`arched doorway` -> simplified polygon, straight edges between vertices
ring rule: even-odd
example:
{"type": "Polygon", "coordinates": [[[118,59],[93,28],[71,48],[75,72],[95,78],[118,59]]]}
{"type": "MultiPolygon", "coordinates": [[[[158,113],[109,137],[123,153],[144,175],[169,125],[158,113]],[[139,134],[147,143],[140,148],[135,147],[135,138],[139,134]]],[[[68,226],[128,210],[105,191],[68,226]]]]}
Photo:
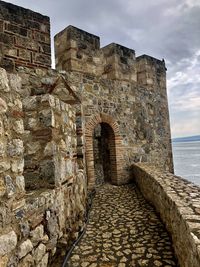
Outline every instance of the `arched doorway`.
{"type": "Polygon", "coordinates": [[[113,117],[108,114],[103,113],[99,113],[89,118],[86,122],[85,129],[85,154],[87,174],[88,184],[88,189],[90,190],[94,188],[96,183],[95,178],[94,154],[94,144],[93,146],[94,138],[94,130],[96,126],[100,124],[103,129],[104,134],[106,135],[106,132],[111,139],[112,135],[112,142],[110,138],[110,144],[111,152],[110,156],[111,168],[111,182],[114,184],[124,184],[124,165],[125,167],[123,155],[124,151],[122,139],[117,122],[113,118],[113,117]]]}
{"type": "Polygon", "coordinates": [[[94,161],[95,183],[96,185],[100,185],[104,183],[111,183],[113,182],[117,174],[116,167],[116,158],[115,137],[114,132],[110,125],[106,123],[99,123],[95,128],[93,134],[93,145],[94,161]]]}

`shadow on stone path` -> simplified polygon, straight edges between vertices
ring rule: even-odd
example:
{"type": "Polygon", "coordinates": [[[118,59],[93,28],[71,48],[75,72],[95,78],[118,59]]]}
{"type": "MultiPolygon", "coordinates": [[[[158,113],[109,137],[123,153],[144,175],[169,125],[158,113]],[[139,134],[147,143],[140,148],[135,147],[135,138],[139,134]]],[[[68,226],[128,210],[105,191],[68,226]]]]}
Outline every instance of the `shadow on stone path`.
{"type": "Polygon", "coordinates": [[[74,250],[68,264],[69,267],[152,267],[165,267],[178,266],[172,246],[171,240],[163,224],[155,212],[154,208],[148,204],[141,194],[134,185],[115,186],[108,184],[104,184],[98,191],[94,199],[89,222],[86,232],[79,244],[74,250]]]}

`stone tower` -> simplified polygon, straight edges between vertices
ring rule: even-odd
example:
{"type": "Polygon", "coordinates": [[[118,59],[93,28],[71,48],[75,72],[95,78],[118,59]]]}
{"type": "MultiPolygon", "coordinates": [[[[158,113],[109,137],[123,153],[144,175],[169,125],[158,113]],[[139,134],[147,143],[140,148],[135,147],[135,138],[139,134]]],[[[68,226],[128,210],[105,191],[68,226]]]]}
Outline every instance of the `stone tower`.
{"type": "MultiPolygon", "coordinates": [[[[166,86],[166,69],[165,62],[146,55],[135,57],[135,51],[115,43],[110,44],[100,49],[100,38],[96,36],[79,29],[72,26],[69,26],[55,36],[56,69],[61,70],[65,70],[70,77],[71,83],[80,97],[82,109],[82,116],[84,123],[83,135],[85,141],[84,145],[85,151],[88,180],[93,186],[95,182],[94,173],[102,177],[105,168],[103,160],[98,155],[98,148],[102,151],[101,145],[102,139],[94,136],[95,127],[99,125],[110,127],[110,133],[108,137],[111,147],[107,149],[109,150],[111,167],[110,171],[112,183],[121,184],[129,181],[129,166],[134,162],[138,162],[142,161],[154,163],[166,170],[173,171],[171,143],[166,86]],[[95,139],[98,144],[94,144],[95,139]]],[[[106,130],[101,129],[103,135],[106,130]]]]}

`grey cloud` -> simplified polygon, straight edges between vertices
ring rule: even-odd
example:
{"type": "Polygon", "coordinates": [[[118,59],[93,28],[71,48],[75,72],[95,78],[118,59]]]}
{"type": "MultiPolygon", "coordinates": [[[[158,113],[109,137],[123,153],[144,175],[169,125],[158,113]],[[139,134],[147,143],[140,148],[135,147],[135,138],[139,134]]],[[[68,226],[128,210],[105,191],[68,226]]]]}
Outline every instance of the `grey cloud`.
{"type": "MultiPolygon", "coordinates": [[[[189,123],[189,115],[186,116],[183,110],[179,110],[175,100],[182,97],[186,98],[190,96],[190,91],[195,92],[199,95],[200,81],[197,77],[199,72],[200,62],[200,56],[197,52],[200,48],[200,6],[197,2],[196,6],[191,5],[192,1],[184,0],[156,0],[152,1],[146,0],[84,0],[45,0],[41,1],[29,0],[10,0],[10,2],[29,8],[51,17],[52,36],[60,31],[70,24],[100,36],[102,46],[112,42],[116,42],[136,50],[137,55],[145,53],[161,59],[165,58],[167,63],[169,84],[169,100],[172,119],[172,126],[174,126],[174,121],[180,120],[182,122],[189,123]],[[182,76],[179,80],[179,72],[182,76]],[[194,75],[194,79],[190,78],[194,75]]],[[[193,115],[197,117],[196,113],[192,112],[193,115]]],[[[197,126],[194,130],[194,132],[198,130],[197,126]]]]}
{"type": "Polygon", "coordinates": [[[117,42],[132,48],[139,54],[143,53],[152,54],[160,58],[164,57],[171,61],[175,62],[183,57],[189,57],[193,51],[197,46],[199,42],[200,20],[200,7],[190,8],[183,8],[183,11],[174,16],[166,15],[166,10],[175,10],[180,5],[180,1],[176,0],[153,0],[155,1],[139,0],[135,1],[129,0],[124,1],[122,0],[75,0],[71,1],[61,0],[57,1],[53,0],[46,0],[40,1],[36,6],[36,1],[11,0],[11,2],[39,11],[50,16],[52,23],[52,34],[54,35],[68,25],[71,24],[98,35],[101,35],[102,45],[105,45],[111,42],[117,42]],[[135,32],[140,32],[139,37],[135,32]]]}

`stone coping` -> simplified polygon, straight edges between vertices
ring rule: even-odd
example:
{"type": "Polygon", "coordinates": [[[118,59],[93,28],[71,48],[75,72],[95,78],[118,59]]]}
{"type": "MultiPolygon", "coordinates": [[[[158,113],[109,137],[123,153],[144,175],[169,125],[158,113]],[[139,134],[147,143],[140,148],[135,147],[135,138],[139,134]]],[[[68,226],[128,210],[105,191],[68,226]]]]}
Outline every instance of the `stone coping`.
{"type": "Polygon", "coordinates": [[[168,230],[171,234],[174,246],[175,252],[178,258],[181,267],[200,267],[200,187],[180,177],[164,171],[156,167],[146,163],[138,163],[132,165],[132,169],[133,177],[135,181],[145,198],[153,204],[160,215],[168,230]]]}

